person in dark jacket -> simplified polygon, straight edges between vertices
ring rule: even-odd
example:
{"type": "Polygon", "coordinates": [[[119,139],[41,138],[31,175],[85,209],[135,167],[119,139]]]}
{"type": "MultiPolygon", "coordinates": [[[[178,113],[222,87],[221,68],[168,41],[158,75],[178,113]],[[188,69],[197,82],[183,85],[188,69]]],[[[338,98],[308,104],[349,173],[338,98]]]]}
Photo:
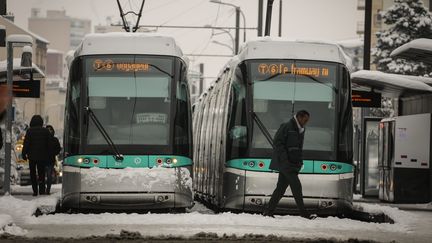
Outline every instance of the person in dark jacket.
{"type": "Polygon", "coordinates": [[[38,196],[38,183],[39,185],[39,194],[45,194],[45,175],[44,171],[46,165],[50,159],[50,145],[52,136],[48,130],[43,127],[43,118],[39,115],[34,115],[31,120],[30,127],[27,131],[24,139],[24,143],[22,151],[22,157],[29,160],[31,183],[32,181],[33,196],[38,196]]]}
{"type": "Polygon", "coordinates": [[[279,171],[279,174],[276,188],[273,193],[269,202],[268,206],[264,211],[263,215],[272,217],[277,205],[285,193],[288,186],[290,186],[301,216],[306,218],[310,218],[310,215],[305,211],[302,192],[302,187],[298,175],[303,165],[302,154],[305,130],[305,126],[310,118],[310,114],[306,110],[301,110],[289,121],[281,125],[274,137],[274,149],[272,159],[270,165],[270,169],[279,171]]]}
{"type": "Polygon", "coordinates": [[[50,150],[50,157],[48,163],[45,167],[46,179],[46,194],[49,195],[50,193],[51,186],[52,182],[52,175],[55,163],[56,163],[56,156],[60,153],[61,149],[61,147],[58,138],[55,137],[55,132],[54,128],[50,125],[47,125],[46,127],[52,136],[51,135],[50,150]]]}

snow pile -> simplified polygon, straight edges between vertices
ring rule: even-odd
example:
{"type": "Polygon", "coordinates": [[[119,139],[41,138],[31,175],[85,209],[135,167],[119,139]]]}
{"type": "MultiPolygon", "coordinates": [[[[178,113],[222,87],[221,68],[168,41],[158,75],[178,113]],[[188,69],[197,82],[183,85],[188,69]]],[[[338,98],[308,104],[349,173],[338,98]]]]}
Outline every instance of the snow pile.
{"type": "Polygon", "coordinates": [[[172,188],[180,186],[189,189],[192,193],[192,179],[188,169],[183,167],[172,169],[174,168],[153,167],[155,168],[125,168],[120,170],[118,169],[108,169],[94,167],[82,171],[82,183],[91,188],[103,187],[104,185],[117,184],[124,184],[131,185],[142,188],[146,191],[152,191],[154,186],[154,185],[163,186],[166,188],[172,188]]]}
{"type": "Polygon", "coordinates": [[[28,219],[32,218],[37,209],[42,206],[54,208],[55,209],[58,199],[58,195],[51,196],[45,197],[40,197],[33,200],[24,200],[16,198],[9,195],[0,197],[0,234],[6,233],[16,235],[23,235],[27,233],[27,231],[17,226],[16,224],[21,224],[26,223],[28,219]]]}
{"type": "Polygon", "coordinates": [[[37,208],[41,206],[45,206],[56,207],[58,200],[58,195],[52,195],[54,196],[39,197],[32,200],[24,200],[16,198],[12,196],[4,196],[0,197],[0,215],[7,215],[11,217],[13,221],[19,223],[24,222],[27,218],[31,217],[36,212],[37,208]]]}
{"type": "Polygon", "coordinates": [[[400,55],[402,53],[407,51],[411,49],[426,50],[424,51],[432,52],[432,39],[420,38],[411,41],[397,48],[392,52],[391,52],[390,56],[393,57],[400,55]]]}
{"type": "Polygon", "coordinates": [[[21,228],[17,226],[13,223],[11,223],[6,225],[0,229],[0,235],[5,233],[8,234],[19,236],[23,236],[23,235],[27,234],[27,230],[21,228]]]}
{"type": "Polygon", "coordinates": [[[357,203],[353,206],[357,208],[358,208],[365,212],[372,213],[377,213],[375,214],[383,213],[393,219],[397,227],[404,231],[409,231],[411,230],[410,225],[412,225],[415,221],[415,216],[411,213],[404,211],[401,210],[397,208],[388,206],[382,206],[377,204],[357,203]]]}
{"type": "Polygon", "coordinates": [[[2,228],[9,224],[11,224],[13,221],[12,217],[10,215],[4,214],[0,214],[0,228],[2,228]]]}

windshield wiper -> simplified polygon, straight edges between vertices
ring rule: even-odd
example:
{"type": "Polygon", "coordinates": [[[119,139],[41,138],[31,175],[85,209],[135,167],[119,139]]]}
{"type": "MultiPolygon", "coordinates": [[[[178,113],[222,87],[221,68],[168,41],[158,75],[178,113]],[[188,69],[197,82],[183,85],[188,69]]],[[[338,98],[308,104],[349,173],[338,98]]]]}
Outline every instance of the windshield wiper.
{"type": "Polygon", "coordinates": [[[159,71],[165,74],[171,78],[175,77],[173,76],[175,75],[172,75],[168,72],[164,70],[153,64],[149,64],[149,66],[153,67],[159,71]]]}
{"type": "Polygon", "coordinates": [[[266,138],[270,145],[274,148],[274,144],[270,134],[265,126],[261,121],[255,112],[252,111],[252,116],[253,120],[254,120],[261,131],[266,138]]]}
{"type": "Polygon", "coordinates": [[[114,154],[113,158],[114,157],[116,161],[123,161],[124,157],[123,156],[119,151],[119,150],[110,137],[90,107],[86,106],[85,109],[88,113],[93,122],[104,138],[114,154]]]}

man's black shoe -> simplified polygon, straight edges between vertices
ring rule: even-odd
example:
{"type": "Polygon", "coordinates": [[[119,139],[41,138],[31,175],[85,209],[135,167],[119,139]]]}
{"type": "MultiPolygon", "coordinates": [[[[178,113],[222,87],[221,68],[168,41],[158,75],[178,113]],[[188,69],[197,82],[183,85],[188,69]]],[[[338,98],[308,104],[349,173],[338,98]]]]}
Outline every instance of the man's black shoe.
{"type": "Polygon", "coordinates": [[[33,196],[38,196],[38,193],[33,193],[33,196]]]}

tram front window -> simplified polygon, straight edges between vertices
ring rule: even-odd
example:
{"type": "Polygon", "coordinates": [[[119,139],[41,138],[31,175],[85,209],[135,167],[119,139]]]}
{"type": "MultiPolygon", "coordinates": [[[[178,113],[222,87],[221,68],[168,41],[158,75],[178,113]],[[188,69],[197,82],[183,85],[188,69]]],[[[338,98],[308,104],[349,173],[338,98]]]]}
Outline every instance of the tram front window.
{"type": "MultiPolygon", "coordinates": [[[[120,145],[132,144],[137,145],[168,145],[170,128],[170,107],[171,101],[170,96],[173,60],[168,58],[127,56],[125,57],[99,57],[86,59],[86,64],[88,92],[88,104],[115,144],[120,145]]],[[[104,145],[106,142],[92,121],[88,121],[87,141],[88,145],[104,145]]]]}
{"type": "MultiPolygon", "coordinates": [[[[304,143],[305,157],[309,157],[317,152],[322,155],[322,151],[328,154],[334,150],[335,142],[335,120],[336,80],[336,66],[331,64],[325,64],[313,62],[287,61],[267,61],[252,63],[251,68],[252,77],[253,109],[273,138],[282,123],[289,121],[294,113],[300,110],[306,110],[310,112],[311,118],[308,124],[304,143]]],[[[252,147],[258,149],[271,149],[271,146],[260,129],[254,123],[252,143],[252,147]]]]}

